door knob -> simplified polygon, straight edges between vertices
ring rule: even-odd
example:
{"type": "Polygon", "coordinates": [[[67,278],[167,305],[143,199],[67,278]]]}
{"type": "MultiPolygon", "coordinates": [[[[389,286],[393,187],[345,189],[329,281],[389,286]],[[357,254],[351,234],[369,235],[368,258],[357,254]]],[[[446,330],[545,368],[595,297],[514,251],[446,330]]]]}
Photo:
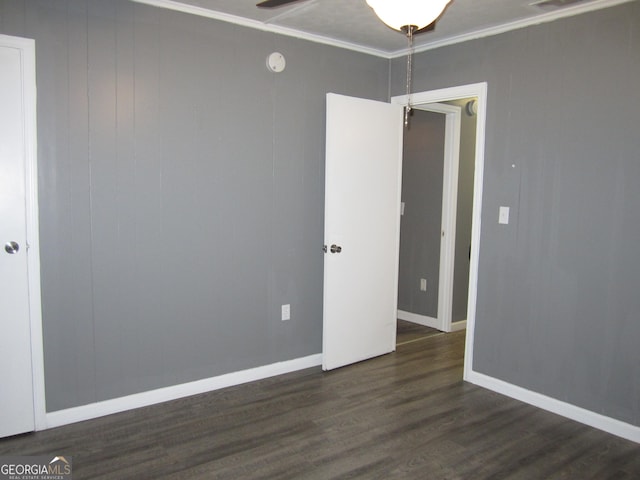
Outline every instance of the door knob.
{"type": "Polygon", "coordinates": [[[331,253],[341,253],[342,249],[342,247],[335,244],[332,244],[330,248],[331,253]]]}
{"type": "Polygon", "coordinates": [[[19,250],[19,245],[18,243],[14,241],[10,241],[5,244],[5,251],[9,254],[14,254],[18,252],[19,250]]]}

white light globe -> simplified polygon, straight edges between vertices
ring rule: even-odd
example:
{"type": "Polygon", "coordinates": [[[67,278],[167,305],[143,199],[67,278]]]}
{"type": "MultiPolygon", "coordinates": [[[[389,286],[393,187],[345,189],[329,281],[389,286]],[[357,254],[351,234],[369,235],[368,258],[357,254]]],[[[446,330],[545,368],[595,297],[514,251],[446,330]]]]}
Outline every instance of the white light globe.
{"type": "Polygon", "coordinates": [[[367,0],[367,4],[371,7],[379,18],[390,27],[396,30],[400,30],[404,27],[413,25],[421,29],[431,24],[443,11],[450,0],[367,0]]]}

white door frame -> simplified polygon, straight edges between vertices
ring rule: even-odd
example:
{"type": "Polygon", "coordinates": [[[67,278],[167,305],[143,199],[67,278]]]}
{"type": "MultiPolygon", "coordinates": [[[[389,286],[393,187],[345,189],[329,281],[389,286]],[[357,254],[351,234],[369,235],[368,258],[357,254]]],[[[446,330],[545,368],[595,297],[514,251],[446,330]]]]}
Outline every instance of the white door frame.
{"type": "Polygon", "coordinates": [[[41,302],[39,242],[37,164],[36,84],[35,40],[9,36],[0,34],[0,46],[14,48],[20,51],[22,62],[24,114],[25,162],[25,187],[27,258],[30,324],[33,388],[33,397],[35,429],[40,430],[46,428],[46,413],[44,367],[41,302]]]}
{"type": "MultiPolygon", "coordinates": [[[[473,204],[471,250],[467,312],[466,337],[463,379],[467,381],[472,370],[477,293],[481,224],[484,159],[486,123],[487,91],[487,82],[478,83],[429,91],[411,94],[410,97],[412,107],[417,108],[421,105],[455,100],[470,97],[478,98],[477,115],[473,204]]],[[[407,95],[392,97],[391,102],[406,105],[410,99],[407,95]]]]}

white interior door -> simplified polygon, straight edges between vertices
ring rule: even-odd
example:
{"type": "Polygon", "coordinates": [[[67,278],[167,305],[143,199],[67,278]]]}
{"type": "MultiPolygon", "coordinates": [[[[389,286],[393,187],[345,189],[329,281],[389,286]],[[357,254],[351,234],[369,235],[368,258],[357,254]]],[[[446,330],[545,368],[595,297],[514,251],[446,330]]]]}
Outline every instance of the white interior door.
{"type": "Polygon", "coordinates": [[[324,291],[323,370],[329,370],[387,353],[395,350],[398,272],[402,148],[402,106],[328,93],[327,101],[325,204],[325,230],[324,291]]]}
{"type": "Polygon", "coordinates": [[[2,283],[0,290],[0,313],[1,323],[0,346],[0,437],[12,435],[34,430],[35,423],[34,414],[32,372],[26,220],[26,164],[25,105],[22,52],[19,48],[9,47],[0,43],[0,154],[0,279],[2,283]]]}

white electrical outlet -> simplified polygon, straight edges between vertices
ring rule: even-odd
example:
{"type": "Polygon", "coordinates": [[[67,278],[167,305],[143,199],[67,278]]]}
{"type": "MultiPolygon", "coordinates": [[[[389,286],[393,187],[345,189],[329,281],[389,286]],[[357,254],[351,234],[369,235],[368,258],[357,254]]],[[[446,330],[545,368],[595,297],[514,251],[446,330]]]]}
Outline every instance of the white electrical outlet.
{"type": "Polygon", "coordinates": [[[401,216],[404,215],[405,209],[405,202],[401,202],[401,216]]]}
{"type": "Polygon", "coordinates": [[[281,320],[284,321],[290,320],[291,316],[290,311],[290,304],[286,304],[281,306],[281,320]]]}
{"type": "Polygon", "coordinates": [[[420,281],[420,290],[422,291],[426,291],[427,289],[427,280],[423,278],[421,278],[420,281]]]}

